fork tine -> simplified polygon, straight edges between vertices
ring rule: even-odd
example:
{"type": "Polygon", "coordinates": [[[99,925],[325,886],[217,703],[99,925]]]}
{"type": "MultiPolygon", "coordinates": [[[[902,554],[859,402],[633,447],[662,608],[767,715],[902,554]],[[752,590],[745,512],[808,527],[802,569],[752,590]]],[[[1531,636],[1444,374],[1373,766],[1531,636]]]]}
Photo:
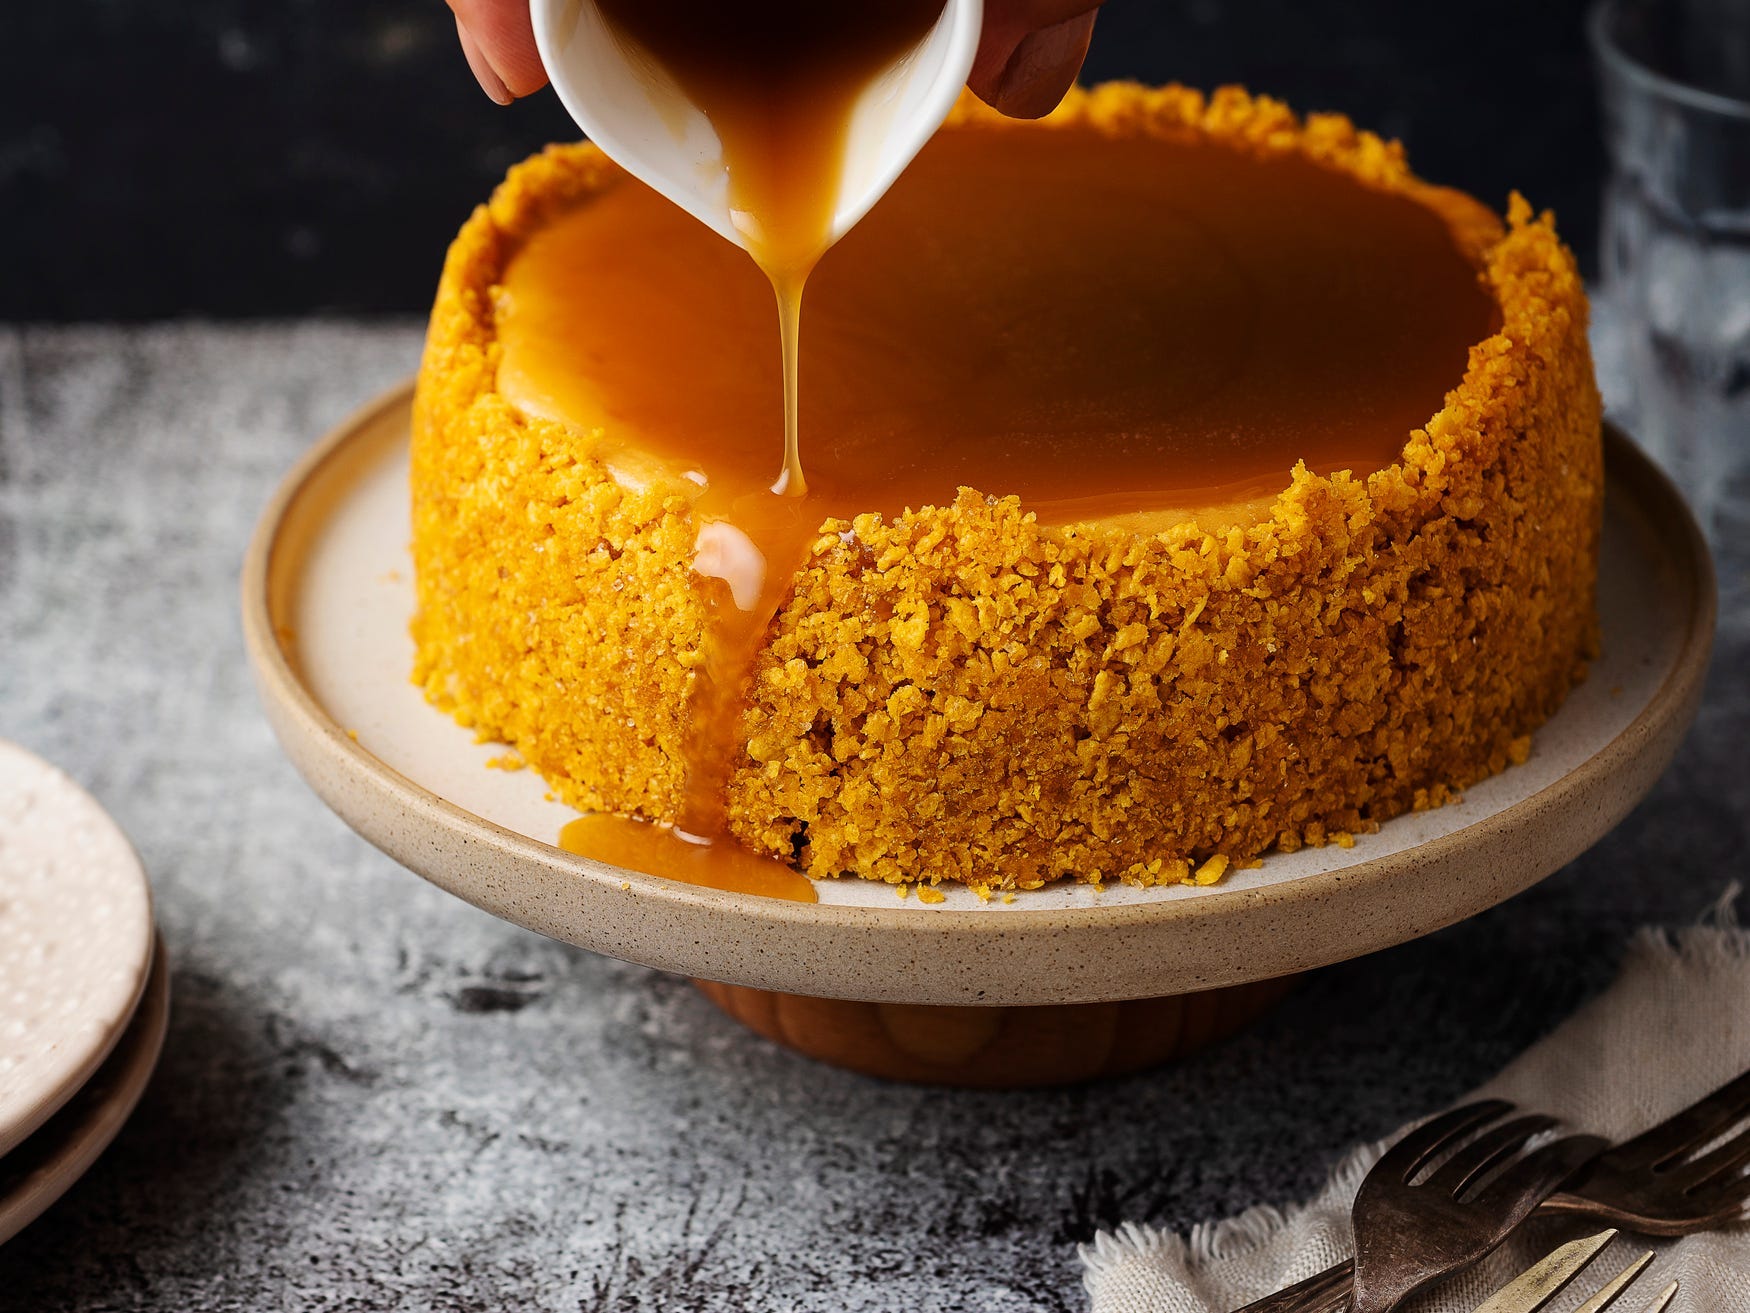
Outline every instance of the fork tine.
{"type": "Polygon", "coordinates": [[[1617,1230],[1609,1229],[1596,1234],[1571,1241],[1559,1247],[1500,1289],[1475,1309],[1473,1313],[1535,1313],[1569,1285],[1616,1236],[1617,1230]]]}
{"type": "Polygon", "coordinates": [[[1642,1313],[1662,1313],[1671,1303],[1679,1289],[1679,1282],[1674,1279],[1654,1298],[1653,1302],[1647,1305],[1642,1313]]]}
{"type": "Polygon", "coordinates": [[[1746,1128],[1719,1146],[1691,1162],[1681,1164],[1671,1169],[1671,1177],[1674,1182],[1687,1182],[1687,1188],[1692,1191],[1713,1181],[1750,1162],[1750,1128],[1746,1128]]]}
{"type": "Polygon", "coordinates": [[[1688,1201],[1693,1207],[1696,1218],[1695,1229],[1710,1229],[1750,1222],[1750,1171],[1726,1178],[1719,1178],[1691,1190],[1688,1195],[1688,1201]]]}
{"type": "Polygon", "coordinates": [[[1460,1149],[1447,1161],[1433,1171],[1423,1184],[1456,1197],[1482,1174],[1518,1149],[1535,1135],[1556,1125],[1556,1118],[1542,1115],[1520,1117],[1488,1130],[1460,1149]]]}
{"type": "Polygon", "coordinates": [[[1609,1147],[1609,1142],[1596,1135],[1568,1136],[1541,1147],[1513,1164],[1487,1185],[1471,1202],[1480,1209],[1503,1216],[1516,1216],[1521,1220],[1582,1167],[1609,1147]]]}
{"type": "Polygon", "coordinates": [[[1750,1176],[1739,1179],[1728,1188],[1713,1186],[1702,1187],[1690,1201],[1692,1207],[1684,1211],[1683,1227],[1664,1230],[1644,1229],[1644,1233],[1651,1235],[1675,1236],[1750,1224],[1750,1176]]]}
{"type": "Polygon", "coordinates": [[[1436,1117],[1411,1131],[1381,1157],[1374,1170],[1382,1173],[1384,1177],[1408,1180],[1434,1156],[1454,1140],[1473,1129],[1496,1119],[1512,1109],[1512,1104],[1503,1100],[1487,1100],[1459,1107],[1436,1117]]]}
{"type": "Polygon", "coordinates": [[[1654,1164],[1664,1162],[1704,1144],[1750,1111],[1750,1070],[1672,1117],[1620,1146],[1613,1155],[1622,1161],[1654,1164]]]}
{"type": "Polygon", "coordinates": [[[1619,1296],[1645,1269],[1655,1258],[1653,1251],[1647,1251],[1608,1282],[1582,1305],[1575,1309],[1573,1313],[1603,1313],[1615,1304],[1619,1296]]]}

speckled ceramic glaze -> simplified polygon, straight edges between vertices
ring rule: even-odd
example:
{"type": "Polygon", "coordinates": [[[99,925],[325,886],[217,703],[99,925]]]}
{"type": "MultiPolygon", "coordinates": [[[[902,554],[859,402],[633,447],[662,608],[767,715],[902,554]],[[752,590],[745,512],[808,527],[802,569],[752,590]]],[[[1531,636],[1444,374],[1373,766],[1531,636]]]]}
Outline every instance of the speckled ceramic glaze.
{"type": "Polygon", "coordinates": [[[0,742],[0,1155],[30,1135],[93,1074],[115,1043],[138,1004],[152,955],[152,908],[146,876],[130,843],[97,802],[62,772],[15,745],[0,742]]]}
{"type": "Polygon", "coordinates": [[[815,905],[716,892],[603,865],[552,845],[568,813],[530,772],[486,769],[499,754],[425,705],[409,682],[411,589],[405,476],[408,394],[404,388],[367,408],[320,444],[289,476],[259,524],[242,579],[245,634],[267,712],[289,756],[322,798],[366,838],[431,881],[506,919],[584,947],[668,970],[759,989],[888,1003],[975,1006],[1089,1003],[1180,994],[1277,977],[1387,947],[1468,917],[1526,888],[1589,846],[1627,813],[1667,764],[1696,707],[1711,645],[1715,591],[1706,550],[1671,488],[1619,433],[1607,435],[1609,482],[1600,600],[1605,650],[1588,680],[1536,737],[1530,761],[1470,789],[1462,803],[1395,819],[1349,848],[1302,849],[1205,889],[1056,886],[987,904],[960,888],[933,906],[857,880],[821,883],[815,905]]]}
{"type": "Polygon", "coordinates": [[[155,948],[152,967],[141,1001],[107,1059],[66,1105],[0,1163],[0,1244],[6,1241],[55,1202],[77,1181],[112,1141],[135,1108],[156,1065],[166,1033],[169,1008],[168,962],[160,939],[155,948]]]}

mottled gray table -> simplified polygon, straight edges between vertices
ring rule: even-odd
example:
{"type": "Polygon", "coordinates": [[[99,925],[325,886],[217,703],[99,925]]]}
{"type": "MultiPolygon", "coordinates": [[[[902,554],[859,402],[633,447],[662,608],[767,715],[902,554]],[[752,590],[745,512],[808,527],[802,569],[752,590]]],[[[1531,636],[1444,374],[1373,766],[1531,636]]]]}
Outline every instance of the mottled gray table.
{"type": "Polygon", "coordinates": [[[1058,1092],[997,1094],[889,1086],[810,1064],[738,1029],[680,981],[540,939],[443,895],[368,847],[325,810],[282,759],[257,709],[237,630],[235,578],[250,526],[277,478],[316,435],[415,364],[417,328],[309,325],[0,331],[0,731],[68,768],[110,808],[143,852],[174,967],[174,1016],[162,1065],[136,1116],[87,1179],[0,1253],[0,1306],[40,1313],[56,1309],[1080,1309],[1076,1243],[1125,1218],[1177,1225],[1311,1192],[1346,1145],[1381,1133],[1476,1083],[1606,981],[1629,930],[1644,922],[1688,923],[1747,867],[1750,614],[1729,615],[1702,720],[1656,794],[1591,854],[1511,904],[1420,942],[1317,974],[1280,1010],[1226,1046],[1158,1073],[1058,1092]]]}

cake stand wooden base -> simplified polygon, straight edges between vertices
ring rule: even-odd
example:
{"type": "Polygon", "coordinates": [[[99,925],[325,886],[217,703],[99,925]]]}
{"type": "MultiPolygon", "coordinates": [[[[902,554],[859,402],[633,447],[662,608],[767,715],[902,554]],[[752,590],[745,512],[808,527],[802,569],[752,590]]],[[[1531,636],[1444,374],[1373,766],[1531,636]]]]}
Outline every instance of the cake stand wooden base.
{"type": "Polygon", "coordinates": [[[1244,1028],[1287,996],[1301,977],[1290,976],[1189,994],[1118,1002],[1016,1007],[933,1006],[834,1000],[697,980],[695,986],[726,1013],[765,1037],[812,1058],[865,1074],[891,1080],[965,1087],[1016,1088],[1059,1085],[1131,1073],[1187,1056],[1244,1028]]]}

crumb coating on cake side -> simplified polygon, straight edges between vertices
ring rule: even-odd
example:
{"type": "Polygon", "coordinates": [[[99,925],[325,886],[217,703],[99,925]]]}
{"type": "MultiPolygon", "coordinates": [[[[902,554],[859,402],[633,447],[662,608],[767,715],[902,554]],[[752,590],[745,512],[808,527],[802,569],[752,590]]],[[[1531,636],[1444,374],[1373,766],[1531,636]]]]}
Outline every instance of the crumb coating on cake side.
{"type": "MultiPolygon", "coordinates": [[[[1264,154],[1297,153],[1442,210],[1501,308],[1501,331],[1477,345],[1442,409],[1407,438],[1400,463],[1365,476],[1296,471],[1266,519],[1211,534],[1192,522],[1148,536],[1112,527],[1043,527],[1016,502],[965,489],[949,505],[825,525],[755,664],[727,803],[736,837],[813,875],[1028,888],[1063,878],[1152,884],[1214,877],[1267,851],[1342,841],[1525,759],[1531,732],[1556,710],[1596,649],[1595,582],[1603,490],[1600,407],[1587,344],[1584,287],[1550,220],[1514,195],[1503,227],[1473,202],[1414,178],[1400,148],[1331,115],[1298,119],[1281,104],[1239,92],[1111,85],[1073,94],[1048,121],[1015,126],[967,103],[954,116],[1024,132],[1083,125],[1114,133],[1199,134],[1264,154]]],[[[484,738],[507,742],[574,807],[673,820],[681,797],[688,696],[703,657],[707,608],[693,559],[692,485],[675,476],[623,487],[593,454],[594,434],[522,414],[496,390],[495,285],[523,239],[622,176],[591,146],[556,146],[516,168],[459,233],[443,271],[417,387],[412,458],[417,681],[436,705],[484,738]]]]}

